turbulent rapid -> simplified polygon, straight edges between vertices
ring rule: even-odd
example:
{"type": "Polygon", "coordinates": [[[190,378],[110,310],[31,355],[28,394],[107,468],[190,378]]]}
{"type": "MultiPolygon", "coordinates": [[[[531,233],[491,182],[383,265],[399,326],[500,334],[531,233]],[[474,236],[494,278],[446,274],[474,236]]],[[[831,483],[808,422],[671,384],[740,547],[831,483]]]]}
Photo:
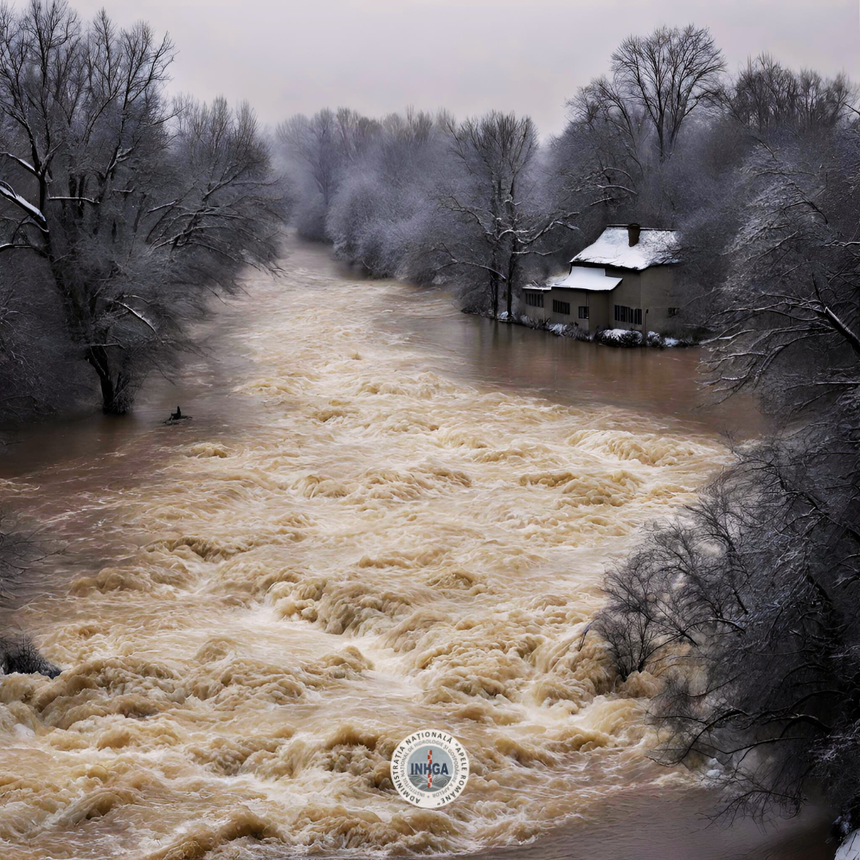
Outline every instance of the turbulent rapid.
{"type": "MultiPolygon", "coordinates": [[[[227,380],[239,409],[227,428],[205,420],[149,429],[102,458],[135,474],[132,482],[102,481],[80,498],[68,497],[56,471],[80,469],[80,460],[0,482],[0,505],[41,512],[52,538],[66,542],[65,575],[32,599],[18,618],[47,657],[65,669],[57,679],[11,674],[0,682],[0,847],[8,858],[140,858],[276,858],[300,852],[463,852],[529,840],[573,818],[590,819],[613,794],[687,783],[692,776],[653,765],[646,757],[655,740],[644,718],[655,681],[645,674],[619,684],[589,621],[600,606],[602,571],[636,545],[638,528],[688,500],[726,456],[715,435],[650,413],[593,399],[569,406],[447,374],[401,332],[390,312],[399,285],[339,278],[310,264],[309,252],[296,251],[280,278],[249,277],[239,322],[225,346],[243,357],[227,380]],[[419,810],[401,800],[390,783],[390,755],[402,738],[423,727],[446,729],[462,742],[471,758],[471,778],[460,799],[440,811],[419,810]],[[86,528],[84,562],[74,563],[74,530],[86,528]]],[[[444,297],[431,293],[420,312],[446,307],[444,297]]]]}

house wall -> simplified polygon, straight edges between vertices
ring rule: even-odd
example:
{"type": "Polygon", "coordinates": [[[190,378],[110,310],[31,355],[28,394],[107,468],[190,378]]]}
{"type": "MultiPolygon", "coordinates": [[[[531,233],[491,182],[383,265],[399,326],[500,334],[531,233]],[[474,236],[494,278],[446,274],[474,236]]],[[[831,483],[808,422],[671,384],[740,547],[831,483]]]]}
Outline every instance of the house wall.
{"type": "Polygon", "coordinates": [[[550,321],[554,323],[571,324],[576,324],[587,329],[588,319],[578,319],[578,306],[588,306],[588,291],[554,287],[548,294],[547,301],[550,321]],[[566,314],[556,311],[554,306],[555,302],[567,303],[570,307],[570,313],[566,314]]]}
{"type": "Polygon", "coordinates": [[[607,294],[607,305],[605,318],[601,325],[607,328],[627,328],[642,331],[644,322],[644,308],[642,308],[642,274],[638,272],[612,271],[617,276],[623,275],[623,279],[616,288],[607,294]],[[634,310],[639,308],[643,309],[643,324],[636,324],[631,321],[625,322],[620,322],[615,319],[615,305],[628,307],[634,310]]]}
{"type": "Polygon", "coordinates": [[[681,301],[676,289],[675,269],[671,266],[660,266],[645,270],[642,274],[642,296],[643,308],[647,309],[647,322],[649,330],[655,330],[661,333],[674,330],[680,324],[680,316],[676,314],[670,314],[670,308],[680,309],[681,301]]]}
{"type": "Polygon", "coordinates": [[[565,325],[577,325],[587,332],[594,331],[598,325],[605,325],[603,321],[607,315],[607,293],[555,287],[550,290],[543,291],[544,307],[539,308],[525,304],[522,311],[533,320],[565,325]],[[570,309],[568,315],[555,308],[554,302],[566,303],[570,309]],[[585,307],[589,309],[587,318],[579,318],[579,307],[585,307]]]}
{"type": "MultiPolygon", "coordinates": [[[[534,321],[545,321],[551,324],[576,325],[591,334],[599,328],[611,328],[616,326],[614,319],[614,307],[623,282],[613,291],[593,291],[554,287],[550,290],[542,291],[544,299],[544,308],[539,308],[525,304],[521,311],[534,321]],[[555,310],[554,302],[568,303],[570,309],[569,315],[555,310]],[[579,307],[588,307],[588,318],[579,318],[579,307]]],[[[625,303],[638,300],[638,282],[636,286],[630,286],[621,295],[625,303]]]]}
{"type": "Polygon", "coordinates": [[[566,325],[577,325],[592,334],[599,328],[626,328],[642,331],[655,330],[661,332],[673,331],[680,321],[679,315],[670,315],[670,308],[679,308],[681,302],[675,288],[674,268],[670,266],[657,266],[640,272],[606,269],[607,276],[623,277],[615,289],[608,291],[594,291],[557,287],[547,290],[540,291],[544,298],[544,308],[537,308],[526,304],[521,310],[533,320],[566,325]],[[642,310],[642,322],[616,321],[615,316],[615,306],[620,306],[642,310]],[[553,301],[567,302],[570,306],[570,314],[563,314],[554,310],[553,301]],[[580,306],[589,307],[589,319],[580,319],[577,312],[580,306]]]}
{"type": "Polygon", "coordinates": [[[591,334],[599,327],[605,327],[610,316],[611,312],[611,298],[614,291],[600,291],[586,293],[584,304],[589,305],[589,311],[588,330],[591,334]]]}
{"type": "Polygon", "coordinates": [[[550,290],[532,290],[524,289],[523,294],[523,305],[520,311],[533,320],[537,322],[541,322],[549,320],[552,304],[550,297],[550,290]],[[544,307],[536,307],[528,304],[526,297],[530,295],[538,295],[543,296],[544,302],[544,307]]]}

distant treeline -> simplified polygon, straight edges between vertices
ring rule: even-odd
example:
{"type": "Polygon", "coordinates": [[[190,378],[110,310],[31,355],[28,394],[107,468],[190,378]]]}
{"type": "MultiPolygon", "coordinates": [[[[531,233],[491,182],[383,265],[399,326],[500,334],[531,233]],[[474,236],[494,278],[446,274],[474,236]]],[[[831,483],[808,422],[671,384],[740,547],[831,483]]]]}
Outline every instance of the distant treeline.
{"type": "Polygon", "coordinates": [[[333,243],[336,255],[373,275],[456,285],[464,308],[493,315],[520,310],[520,288],[531,279],[562,270],[570,256],[594,239],[607,223],[631,221],[679,229],[684,242],[690,304],[685,315],[692,326],[711,325],[714,306],[702,298],[727,276],[731,246],[748,215],[745,205],[758,197],[763,154],[773,151],[780,160],[791,159],[836,132],[848,131],[854,118],[852,85],[841,75],[829,80],[811,71],[794,72],[766,54],[750,61],[738,75],[729,76],[721,53],[707,30],[690,26],[683,29],[660,28],[647,37],[626,38],[611,57],[609,73],[573,91],[568,106],[569,121],[561,136],[541,142],[531,118],[496,112],[459,122],[446,112],[432,115],[413,111],[374,120],[345,108],[292,117],[277,128],[275,146],[293,190],[295,223],[301,237],[333,243]]]}

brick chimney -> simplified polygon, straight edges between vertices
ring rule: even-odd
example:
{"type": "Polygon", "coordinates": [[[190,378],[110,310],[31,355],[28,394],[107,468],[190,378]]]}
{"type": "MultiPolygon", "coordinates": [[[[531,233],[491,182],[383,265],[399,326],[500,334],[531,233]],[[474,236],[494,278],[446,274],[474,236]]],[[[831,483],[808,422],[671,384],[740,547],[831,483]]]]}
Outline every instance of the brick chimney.
{"type": "Polygon", "coordinates": [[[628,235],[628,240],[630,248],[637,245],[640,237],[641,227],[638,223],[631,223],[627,225],[628,235]]]}

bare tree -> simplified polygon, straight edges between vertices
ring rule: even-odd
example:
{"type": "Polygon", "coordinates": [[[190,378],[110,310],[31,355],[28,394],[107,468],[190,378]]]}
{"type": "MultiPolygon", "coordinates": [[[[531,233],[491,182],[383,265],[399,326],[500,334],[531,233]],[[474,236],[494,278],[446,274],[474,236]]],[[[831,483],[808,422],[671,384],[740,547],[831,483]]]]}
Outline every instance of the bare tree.
{"type": "Polygon", "coordinates": [[[683,29],[660,27],[647,37],[629,36],[612,55],[612,85],[608,88],[619,102],[636,108],[630,115],[637,114],[655,134],[660,161],[671,155],[685,120],[698,106],[715,102],[720,92],[721,78],[725,63],[707,28],[696,28],[690,25],[683,29]]]}
{"type": "Polygon", "coordinates": [[[309,118],[299,114],[281,123],[276,132],[276,137],[286,157],[290,170],[304,195],[298,210],[300,234],[309,239],[320,240],[327,238],[325,224],[334,196],[346,176],[349,165],[356,163],[379,133],[378,123],[342,106],[335,111],[325,108],[309,118]]]}
{"type": "Polygon", "coordinates": [[[648,135],[643,114],[630,105],[605,77],[599,77],[579,91],[578,95],[568,103],[571,113],[571,122],[556,144],[556,152],[561,169],[559,173],[566,179],[572,175],[577,186],[581,175],[590,174],[594,176],[593,198],[595,203],[614,204],[634,200],[639,196],[639,185],[648,167],[647,139],[648,135]]]}
{"type": "Polygon", "coordinates": [[[393,114],[384,118],[373,141],[365,146],[344,178],[329,208],[326,231],[338,256],[376,276],[401,276],[425,281],[428,277],[414,253],[428,231],[428,221],[435,206],[434,196],[442,176],[442,164],[446,156],[444,136],[439,126],[429,114],[407,110],[405,116],[393,114]]]}
{"type": "Polygon", "coordinates": [[[725,63],[708,30],[691,26],[682,29],[661,27],[647,37],[629,36],[611,56],[611,75],[595,78],[569,101],[570,123],[553,145],[553,168],[559,183],[559,197],[569,207],[573,198],[592,209],[590,215],[607,222],[610,213],[625,211],[641,220],[662,194],[667,164],[676,151],[683,130],[689,126],[694,112],[701,116],[703,108],[718,105],[722,97],[725,63]]]}
{"type": "Polygon", "coordinates": [[[836,396],[847,395],[857,387],[860,369],[860,250],[854,196],[860,152],[860,135],[854,126],[823,141],[798,141],[777,150],[763,144],[751,155],[746,168],[751,183],[744,221],[730,250],[736,260],[731,275],[719,289],[718,304],[722,309],[714,323],[719,332],[710,363],[713,386],[723,393],[761,386],[779,376],[778,391],[761,390],[771,403],[784,404],[792,411],[826,405],[836,396]]]}
{"type": "Polygon", "coordinates": [[[822,78],[818,73],[805,69],[798,73],[782,65],[770,55],[765,53],[749,61],[732,86],[727,99],[728,110],[741,125],[760,134],[770,131],[781,130],[807,131],[829,129],[849,117],[857,94],[848,80],[842,73],[831,79],[822,78]]]}
{"type": "Polygon", "coordinates": [[[252,113],[245,107],[233,114],[222,101],[201,109],[186,100],[171,107],[162,94],[174,48],[166,37],[158,40],[146,24],[118,31],[103,12],[86,28],[64,2],[33,0],[20,15],[7,6],[0,9],[0,127],[4,143],[0,161],[0,265],[7,254],[31,254],[34,259],[29,277],[47,277],[61,303],[67,336],[98,376],[105,411],[126,412],[148,369],[168,362],[182,344],[182,317],[216,281],[224,287],[242,264],[272,265],[276,251],[275,232],[279,193],[268,176],[268,153],[260,141],[252,113]]]}
{"type": "MultiPolygon", "coordinates": [[[[67,339],[57,334],[64,331],[64,317],[57,303],[55,293],[45,277],[34,276],[33,268],[26,265],[27,255],[6,255],[0,262],[0,416],[5,421],[20,422],[37,413],[43,413],[70,406],[87,388],[82,378],[86,373],[68,372],[74,367],[76,371],[79,364],[67,339]],[[18,288],[26,283],[26,290],[18,288]]],[[[0,443],[0,454],[4,450],[0,443]]]]}
{"type": "Polygon", "coordinates": [[[727,792],[725,811],[762,813],[775,805],[796,813],[816,783],[826,778],[831,801],[849,808],[857,803],[856,767],[860,746],[854,732],[860,713],[856,692],[860,669],[856,654],[860,629],[855,618],[858,543],[856,529],[857,473],[843,493],[820,493],[837,474],[838,460],[822,448],[819,433],[804,434],[803,442],[815,444],[815,452],[798,458],[795,440],[763,445],[743,455],[738,466],[713,485],[684,517],[655,531],[642,549],[607,579],[609,602],[598,623],[623,674],[646,670],[663,677],[664,687],[653,712],[666,731],[659,757],[670,763],[706,761],[727,792]]]}
{"type": "Polygon", "coordinates": [[[327,210],[336,189],[338,177],[343,162],[336,126],[334,112],[325,108],[309,119],[303,115],[297,115],[287,120],[278,127],[277,134],[279,141],[288,151],[291,158],[302,164],[322,200],[323,210],[327,210]]]}
{"type": "Polygon", "coordinates": [[[447,126],[451,151],[460,173],[439,198],[440,206],[455,217],[467,235],[478,241],[461,242],[458,248],[444,241],[438,245],[446,259],[442,267],[456,267],[462,273],[470,271],[477,272],[477,279],[469,279],[482,295],[494,318],[499,316],[500,289],[504,285],[506,296],[506,313],[511,317],[514,293],[523,270],[523,260],[527,257],[549,253],[539,244],[556,228],[576,229],[570,224],[575,213],[542,212],[536,204],[535,160],[537,152],[537,137],[533,122],[527,117],[518,119],[515,115],[492,112],[479,119],[469,119],[458,126],[450,120],[447,126]]]}

